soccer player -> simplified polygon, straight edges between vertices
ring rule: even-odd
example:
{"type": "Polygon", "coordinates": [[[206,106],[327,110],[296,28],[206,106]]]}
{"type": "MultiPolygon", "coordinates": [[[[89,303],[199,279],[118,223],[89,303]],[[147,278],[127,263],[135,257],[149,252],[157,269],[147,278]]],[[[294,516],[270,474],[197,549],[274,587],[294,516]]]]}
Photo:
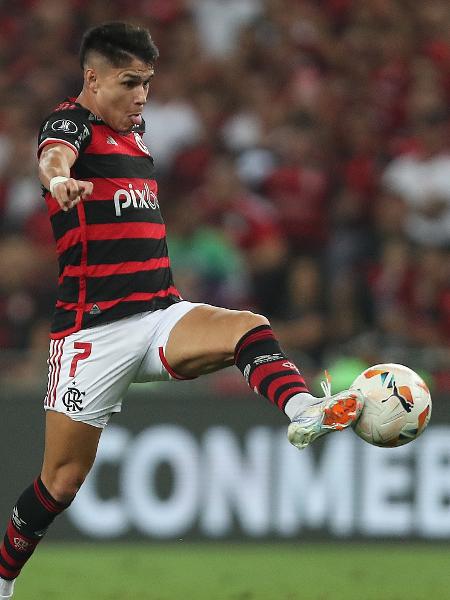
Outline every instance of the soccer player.
{"type": "Polygon", "coordinates": [[[123,397],[132,382],[193,378],[235,364],[241,371],[252,389],[267,398],[291,419],[287,437],[299,449],[327,432],[345,428],[357,419],[364,403],[360,392],[346,391],[332,396],[328,385],[323,399],[313,398],[296,366],[285,356],[265,316],[183,301],[172,280],[163,222],[159,206],[156,182],[152,178],[153,160],[141,137],[145,127],[141,114],[148,95],[158,51],[146,29],[122,23],[106,23],[84,33],[79,56],[84,74],[84,86],[78,97],[65,100],[43,122],[39,137],[39,174],[54,234],[59,264],[58,296],[51,331],[48,388],[45,400],[46,420],[45,449],[41,473],[19,498],[14,508],[0,550],[0,599],[12,598],[15,579],[57,515],[69,506],[93,464],[101,432],[114,412],[120,412],[123,397]]]}

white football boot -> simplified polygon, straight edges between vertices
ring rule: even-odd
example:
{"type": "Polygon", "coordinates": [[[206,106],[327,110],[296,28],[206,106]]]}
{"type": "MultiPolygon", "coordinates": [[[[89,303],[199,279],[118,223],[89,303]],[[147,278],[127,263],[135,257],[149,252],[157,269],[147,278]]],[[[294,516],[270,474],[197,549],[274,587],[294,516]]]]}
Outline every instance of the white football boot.
{"type": "Polygon", "coordinates": [[[8,580],[2,579],[0,576],[0,600],[6,600],[12,598],[14,592],[14,588],[15,580],[8,580]]]}
{"type": "Polygon", "coordinates": [[[325,394],[323,398],[318,398],[312,403],[301,407],[297,413],[292,417],[292,421],[288,428],[287,436],[291,444],[298,448],[302,449],[319,437],[332,431],[343,430],[357,421],[364,406],[364,397],[360,390],[345,390],[336,394],[331,395],[330,376],[326,372],[326,380],[320,383],[325,394]]]}

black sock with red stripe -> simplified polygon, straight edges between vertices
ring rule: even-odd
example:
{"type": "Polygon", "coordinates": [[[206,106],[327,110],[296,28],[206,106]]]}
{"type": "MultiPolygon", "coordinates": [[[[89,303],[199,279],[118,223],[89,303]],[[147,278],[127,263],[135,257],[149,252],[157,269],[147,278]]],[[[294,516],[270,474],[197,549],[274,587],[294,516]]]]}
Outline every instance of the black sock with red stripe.
{"type": "Polygon", "coordinates": [[[67,508],[70,504],[63,504],[55,501],[46,488],[39,477],[23,492],[15,506],[4,537],[3,543],[0,548],[0,577],[9,580],[15,579],[19,574],[23,566],[31,556],[34,550],[45,534],[48,528],[58,514],[67,508]]]}
{"type": "Polygon", "coordinates": [[[239,341],[235,350],[235,364],[241,370],[249,385],[255,392],[264,396],[282,411],[287,403],[294,395],[301,393],[309,393],[305,381],[294,364],[284,354],[269,325],[263,325],[255,328],[246,333],[239,341]]]}

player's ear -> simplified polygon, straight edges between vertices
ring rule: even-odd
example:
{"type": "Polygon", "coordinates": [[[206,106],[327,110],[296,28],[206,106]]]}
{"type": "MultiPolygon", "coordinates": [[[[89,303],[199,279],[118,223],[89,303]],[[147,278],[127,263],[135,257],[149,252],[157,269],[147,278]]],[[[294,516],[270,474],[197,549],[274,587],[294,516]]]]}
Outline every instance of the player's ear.
{"type": "Polygon", "coordinates": [[[94,69],[88,67],[85,71],[84,76],[85,82],[87,86],[93,93],[97,93],[98,89],[98,84],[97,75],[94,69]]]}

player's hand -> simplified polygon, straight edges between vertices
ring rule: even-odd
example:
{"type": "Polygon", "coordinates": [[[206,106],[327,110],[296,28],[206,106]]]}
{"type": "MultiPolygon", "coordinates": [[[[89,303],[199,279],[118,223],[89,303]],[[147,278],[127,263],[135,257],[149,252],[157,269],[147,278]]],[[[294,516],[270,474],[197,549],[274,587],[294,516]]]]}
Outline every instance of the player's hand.
{"type": "Polygon", "coordinates": [[[84,181],[76,180],[72,178],[68,178],[66,181],[56,184],[53,189],[53,196],[58,202],[62,210],[66,212],[76,206],[79,202],[92,194],[93,188],[93,183],[84,181]]]}

